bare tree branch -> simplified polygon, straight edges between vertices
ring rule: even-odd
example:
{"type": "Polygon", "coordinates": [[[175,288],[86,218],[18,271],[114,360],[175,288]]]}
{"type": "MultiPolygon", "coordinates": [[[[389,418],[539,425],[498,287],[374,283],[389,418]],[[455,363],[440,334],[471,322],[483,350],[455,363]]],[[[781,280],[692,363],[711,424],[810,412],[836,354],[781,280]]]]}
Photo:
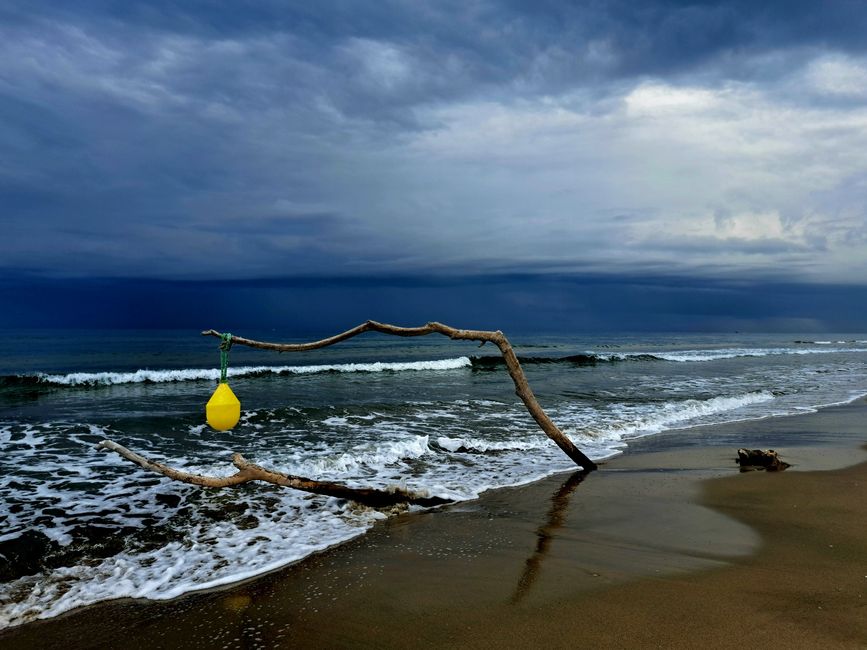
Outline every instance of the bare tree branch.
{"type": "MultiPolygon", "coordinates": [[[[590,471],[597,469],[597,465],[575,446],[569,438],[558,428],[541,407],[531,389],[521,366],[508,340],[501,331],[470,330],[456,329],[438,322],[430,322],[420,327],[401,327],[370,320],[344,332],[331,337],[312,342],[295,344],[263,342],[232,335],[232,343],[256,348],[281,352],[307,351],[326,347],[349,339],[366,332],[373,331],[403,337],[412,337],[438,333],[456,340],[474,340],[483,343],[490,342],[496,344],[505,361],[509,373],[515,385],[516,393],[539,426],[561,449],[571,459],[585,470],[590,471]]],[[[212,336],[221,337],[221,333],[214,330],[202,331],[202,336],[212,336]]]]}
{"type": "Polygon", "coordinates": [[[241,485],[252,481],[261,481],[308,492],[352,500],[373,507],[382,507],[405,503],[426,506],[442,505],[453,501],[441,497],[429,496],[397,488],[390,490],[381,490],[370,488],[353,488],[337,483],[314,480],[267,469],[249,462],[239,453],[233,453],[232,462],[239,471],[233,475],[226,477],[215,477],[188,473],[146,458],[111,440],[104,440],[97,445],[98,449],[113,451],[130,461],[146,469],[159,473],[171,479],[200,486],[218,488],[241,485]]]}
{"type": "MultiPolygon", "coordinates": [[[[482,346],[489,341],[499,348],[515,387],[515,391],[541,429],[577,464],[586,472],[597,469],[596,464],[583,454],[553,422],[539,404],[530,388],[522,368],[508,340],[501,331],[467,330],[456,329],[434,321],[420,327],[407,328],[371,321],[367,321],[354,328],[322,340],[297,344],[262,342],[236,336],[232,336],[232,344],[282,352],[292,352],[312,350],[330,346],[369,331],[405,337],[412,337],[438,333],[453,339],[479,341],[482,346]]],[[[218,488],[241,485],[253,481],[262,481],[308,492],[348,499],[374,507],[380,507],[406,503],[427,506],[441,505],[452,501],[439,497],[432,497],[402,489],[380,490],[372,488],[352,488],[341,484],[285,474],[250,463],[239,453],[233,454],[232,461],[238,471],[229,477],[215,477],[189,473],[146,458],[110,440],[104,440],[96,447],[115,452],[130,461],[144,468],[175,480],[200,486],[218,488]]],[[[201,335],[221,338],[222,334],[214,330],[206,330],[201,335]]]]}

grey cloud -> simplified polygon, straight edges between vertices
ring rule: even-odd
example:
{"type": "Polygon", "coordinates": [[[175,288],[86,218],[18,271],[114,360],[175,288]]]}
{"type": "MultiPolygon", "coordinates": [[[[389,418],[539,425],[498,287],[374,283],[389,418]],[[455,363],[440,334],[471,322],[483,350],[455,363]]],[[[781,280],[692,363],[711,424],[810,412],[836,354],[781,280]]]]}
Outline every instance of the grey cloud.
{"type": "MultiPolygon", "coordinates": [[[[856,92],[867,12],[847,2],[826,3],[818,16],[813,3],[492,3],[374,3],[361,10],[352,3],[254,3],[215,10],[211,3],[83,3],[37,8],[30,3],[5,3],[0,10],[0,186],[7,237],[0,247],[6,265],[45,272],[198,277],[221,272],[248,277],[298,273],[485,272],[523,268],[553,273],[608,269],[660,272],[673,263],[711,273],[738,273],[726,259],[701,260],[700,253],[768,257],[761,270],[802,248],[855,251],[864,243],[863,160],[863,98],[856,92]],[[643,236],[641,226],[660,234],[665,219],[687,224],[723,206],[741,216],[776,213],[792,238],[763,233],[709,240],[704,232],[643,236]],[[771,112],[780,119],[754,120],[771,112]]],[[[833,273],[849,272],[852,261],[839,263],[833,273]]],[[[810,265],[790,262],[799,273],[810,265]]]]}

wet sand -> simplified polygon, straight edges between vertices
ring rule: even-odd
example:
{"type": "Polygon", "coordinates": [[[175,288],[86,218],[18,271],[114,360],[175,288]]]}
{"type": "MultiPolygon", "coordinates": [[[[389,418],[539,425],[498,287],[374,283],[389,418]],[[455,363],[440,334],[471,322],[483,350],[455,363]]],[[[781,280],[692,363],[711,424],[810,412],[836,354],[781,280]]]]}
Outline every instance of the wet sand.
{"type": "Polygon", "coordinates": [[[241,585],[164,602],[113,601],[0,633],[2,647],[90,648],[95,647],[409,647],[742,647],[774,642],[794,647],[867,647],[867,453],[861,447],[867,439],[867,402],[863,401],[798,417],[778,418],[670,433],[634,441],[628,452],[590,475],[560,475],[526,486],[492,492],[473,502],[392,518],[363,537],[282,570],[241,585]],[[783,473],[739,473],[733,459],[738,446],[774,448],[795,467],[783,473]]]}

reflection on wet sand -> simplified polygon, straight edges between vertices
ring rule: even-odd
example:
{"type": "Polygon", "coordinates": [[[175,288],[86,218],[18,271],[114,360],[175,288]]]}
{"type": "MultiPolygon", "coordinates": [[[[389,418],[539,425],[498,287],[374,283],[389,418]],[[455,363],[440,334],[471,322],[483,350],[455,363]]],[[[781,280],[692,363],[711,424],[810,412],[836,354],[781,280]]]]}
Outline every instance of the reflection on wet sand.
{"type": "Polygon", "coordinates": [[[551,498],[551,506],[547,514],[546,523],[537,529],[537,542],[535,551],[526,561],[525,566],[514,593],[509,601],[514,604],[520,602],[529,592],[536,579],[541,565],[549,550],[555,531],[562,527],[571,496],[579,484],[588,476],[589,472],[583,470],[579,470],[570,475],[551,498]]]}

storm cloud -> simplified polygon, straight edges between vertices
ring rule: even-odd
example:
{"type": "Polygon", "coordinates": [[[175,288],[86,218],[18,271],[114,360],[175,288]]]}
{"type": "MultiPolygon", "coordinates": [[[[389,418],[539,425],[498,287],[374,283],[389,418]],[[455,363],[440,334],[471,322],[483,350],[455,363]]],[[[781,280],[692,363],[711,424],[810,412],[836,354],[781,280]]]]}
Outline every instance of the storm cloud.
{"type": "Polygon", "coordinates": [[[551,277],[609,274],[626,277],[689,277],[709,280],[862,284],[867,263],[867,10],[860,2],[499,2],[257,3],[157,2],[0,3],[0,268],[11,278],[132,278],[177,281],[307,277],[492,276],[515,273],[551,277]]]}

